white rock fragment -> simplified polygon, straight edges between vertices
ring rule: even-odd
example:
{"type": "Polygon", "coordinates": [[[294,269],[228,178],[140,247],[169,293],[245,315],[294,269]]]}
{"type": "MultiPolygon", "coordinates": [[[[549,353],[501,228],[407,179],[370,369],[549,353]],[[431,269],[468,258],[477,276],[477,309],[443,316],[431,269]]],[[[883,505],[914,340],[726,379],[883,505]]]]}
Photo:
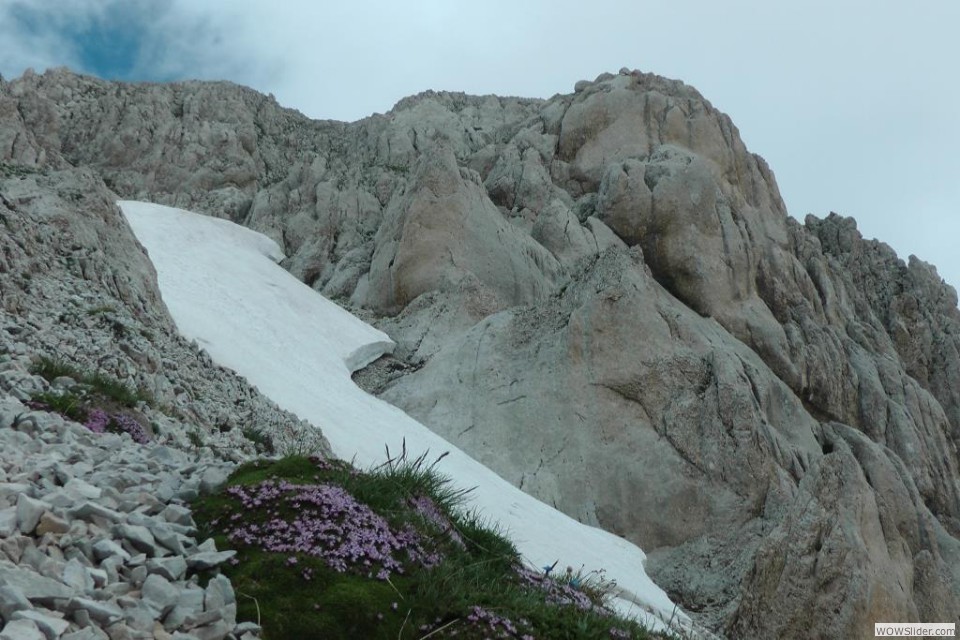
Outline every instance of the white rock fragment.
{"type": "Polygon", "coordinates": [[[71,559],[65,564],[61,581],[78,592],[85,594],[93,590],[96,585],[89,569],[75,559],[71,559]]]}
{"type": "Polygon", "coordinates": [[[45,604],[50,604],[59,599],[70,598],[75,593],[65,585],[56,580],[39,575],[29,568],[13,565],[7,562],[0,561],[0,585],[17,588],[30,602],[45,604]]]}
{"type": "Polygon", "coordinates": [[[46,636],[40,630],[34,622],[30,620],[21,619],[19,620],[14,620],[5,625],[0,633],[0,640],[46,640],[46,636]]]}
{"type": "Polygon", "coordinates": [[[172,557],[153,559],[149,560],[146,565],[148,572],[157,574],[168,580],[173,581],[180,580],[185,576],[187,569],[187,564],[185,559],[181,556],[170,556],[172,557]]]}
{"type": "Polygon", "coordinates": [[[48,533],[57,534],[63,534],[68,532],[70,528],[70,523],[66,520],[53,514],[49,511],[45,511],[41,516],[39,522],[36,527],[35,533],[38,537],[48,533]]]}
{"type": "Polygon", "coordinates": [[[43,633],[47,640],[55,640],[61,637],[69,628],[70,624],[61,617],[59,617],[51,612],[43,612],[35,610],[28,610],[24,611],[17,611],[12,615],[13,620],[29,620],[35,623],[38,629],[43,633]]]}
{"type": "Polygon", "coordinates": [[[104,538],[94,543],[93,548],[94,555],[99,561],[113,556],[118,556],[127,562],[132,556],[119,544],[108,538],[104,538]]]}
{"type": "Polygon", "coordinates": [[[12,535],[18,528],[17,507],[9,507],[4,509],[0,509],[0,538],[6,538],[12,535]]]}
{"type": "Polygon", "coordinates": [[[19,530],[23,533],[28,534],[33,532],[38,524],[43,513],[52,507],[46,502],[29,497],[25,493],[21,493],[18,497],[16,506],[19,530]]]}
{"type": "Polygon", "coordinates": [[[0,617],[4,620],[10,620],[14,612],[32,609],[33,606],[20,589],[11,585],[2,585],[0,588],[0,617]]]}
{"type": "Polygon", "coordinates": [[[172,584],[166,579],[157,574],[150,574],[144,581],[141,589],[143,601],[157,611],[157,618],[162,618],[172,610],[178,603],[180,594],[180,590],[172,584]]]}
{"type": "Polygon", "coordinates": [[[100,488],[96,487],[81,479],[74,477],[64,485],[63,490],[67,493],[78,499],[96,500],[100,498],[103,492],[100,488]]]}
{"type": "Polygon", "coordinates": [[[121,513],[94,502],[87,501],[75,508],[70,510],[67,514],[72,518],[77,518],[93,522],[95,518],[100,518],[112,522],[120,522],[124,520],[124,515],[121,513]]]}
{"type": "Polygon", "coordinates": [[[85,598],[76,597],[70,599],[66,609],[71,612],[82,610],[87,612],[91,619],[103,624],[109,625],[123,618],[122,610],[118,607],[107,602],[100,602],[85,598]]]}
{"type": "Polygon", "coordinates": [[[170,523],[178,524],[186,526],[193,526],[194,524],[191,511],[185,507],[175,504],[169,504],[164,509],[160,515],[165,520],[170,523]]]}
{"type": "Polygon", "coordinates": [[[186,558],[187,563],[189,568],[198,571],[202,571],[211,569],[227,561],[235,556],[237,552],[233,550],[219,552],[201,552],[190,556],[186,558]]]}

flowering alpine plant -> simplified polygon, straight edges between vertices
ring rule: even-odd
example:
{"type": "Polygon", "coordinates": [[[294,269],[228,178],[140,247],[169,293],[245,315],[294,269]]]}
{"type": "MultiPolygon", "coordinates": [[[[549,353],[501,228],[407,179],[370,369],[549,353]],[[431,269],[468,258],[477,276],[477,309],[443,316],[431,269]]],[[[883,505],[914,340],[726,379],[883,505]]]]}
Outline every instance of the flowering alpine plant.
{"type": "Polygon", "coordinates": [[[603,607],[595,604],[586,593],[570,584],[553,578],[546,574],[517,564],[515,569],[522,583],[542,590],[546,592],[546,598],[548,603],[564,606],[571,605],[585,611],[592,611],[603,614],[610,612],[603,607]]]}
{"type": "Polygon", "coordinates": [[[535,636],[525,632],[531,624],[525,619],[521,619],[514,623],[511,619],[497,614],[480,606],[472,606],[466,617],[460,620],[456,626],[450,624],[442,625],[439,619],[432,624],[424,624],[419,627],[419,631],[428,635],[436,634],[449,627],[449,631],[445,635],[437,637],[447,637],[464,635],[471,638],[475,637],[474,632],[479,633],[485,640],[536,640],[535,636]]]}
{"type": "Polygon", "coordinates": [[[147,444],[150,440],[148,433],[136,420],[128,415],[120,413],[111,415],[98,407],[87,411],[87,419],[84,426],[94,433],[102,434],[106,432],[123,433],[129,434],[134,441],[140,444],[147,444]]]}
{"type": "Polygon", "coordinates": [[[110,417],[103,409],[93,409],[87,412],[87,419],[84,426],[92,432],[101,434],[105,432],[110,421],[110,417]]]}
{"type": "Polygon", "coordinates": [[[126,414],[119,413],[112,415],[111,422],[108,426],[109,429],[129,434],[134,441],[140,444],[147,444],[150,440],[149,436],[143,426],[133,418],[126,414]]]}
{"type": "Polygon", "coordinates": [[[441,511],[433,500],[429,496],[421,495],[408,500],[408,503],[418,514],[441,530],[456,545],[461,548],[467,548],[461,536],[452,523],[441,511]]]}
{"type": "Polygon", "coordinates": [[[422,546],[419,534],[410,525],[398,531],[392,530],[385,519],[355,499],[343,487],[327,484],[302,485],[281,481],[267,480],[253,486],[231,486],[225,492],[239,502],[239,511],[230,516],[225,533],[232,543],[256,547],[269,552],[288,554],[287,564],[292,566],[297,564],[297,553],[321,559],[332,569],[339,572],[352,571],[385,580],[393,573],[404,573],[404,559],[430,569],[442,561],[440,554],[427,552],[422,546]]]}

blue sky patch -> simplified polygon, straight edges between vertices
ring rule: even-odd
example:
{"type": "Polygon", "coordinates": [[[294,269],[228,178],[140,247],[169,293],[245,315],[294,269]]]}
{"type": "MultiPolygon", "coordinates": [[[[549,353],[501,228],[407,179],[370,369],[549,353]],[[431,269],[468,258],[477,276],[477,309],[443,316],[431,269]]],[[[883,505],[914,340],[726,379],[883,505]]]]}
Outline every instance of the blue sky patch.
{"type": "Polygon", "coordinates": [[[151,65],[143,65],[144,44],[157,36],[155,26],[157,20],[169,7],[169,2],[140,1],[136,2],[113,1],[100,11],[90,11],[75,15],[55,15],[38,7],[20,3],[11,7],[9,15],[14,22],[14,28],[39,38],[54,38],[64,46],[64,59],[71,59],[79,71],[110,80],[157,81],[170,80],[151,70],[151,65]]]}

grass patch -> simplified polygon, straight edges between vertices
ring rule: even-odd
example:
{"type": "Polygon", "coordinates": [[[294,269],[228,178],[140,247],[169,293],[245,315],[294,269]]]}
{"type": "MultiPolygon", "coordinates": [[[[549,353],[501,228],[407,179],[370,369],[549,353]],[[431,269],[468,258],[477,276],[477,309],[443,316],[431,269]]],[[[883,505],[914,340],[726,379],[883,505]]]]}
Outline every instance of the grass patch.
{"type": "Polygon", "coordinates": [[[0,178],[15,177],[22,177],[28,175],[34,174],[47,173],[42,169],[37,167],[26,165],[0,161],[0,178]]]}
{"type": "Polygon", "coordinates": [[[46,392],[32,396],[32,400],[38,407],[41,406],[48,410],[58,413],[76,422],[84,423],[87,419],[88,413],[85,401],[82,396],[70,392],[58,393],[46,392]]]}
{"type": "Polygon", "coordinates": [[[101,305],[87,309],[86,313],[91,316],[115,313],[117,309],[111,305],[101,305]]]}
{"type": "Polygon", "coordinates": [[[201,430],[199,428],[195,428],[187,432],[187,437],[192,446],[196,449],[199,449],[205,445],[205,441],[202,434],[201,430]]]}
{"type": "Polygon", "coordinates": [[[248,426],[242,428],[241,433],[246,439],[253,443],[257,452],[262,453],[271,454],[275,453],[275,449],[273,441],[265,431],[256,427],[248,426]]]}
{"type": "Polygon", "coordinates": [[[31,372],[51,382],[59,377],[69,377],[81,384],[89,387],[88,393],[92,396],[110,401],[124,407],[133,408],[140,402],[144,402],[150,406],[154,406],[155,401],[152,395],[146,389],[133,389],[127,385],[101,372],[91,373],[85,372],[72,365],[61,360],[42,356],[31,366],[31,372]]]}
{"type": "Polygon", "coordinates": [[[408,461],[405,452],[382,467],[363,472],[346,463],[296,455],[273,461],[256,461],[239,466],[219,493],[199,499],[192,507],[202,535],[213,537],[219,548],[238,549],[236,563],[223,567],[238,592],[239,618],[261,623],[265,640],[354,639],[408,640],[434,638],[545,640],[664,637],[649,633],[635,622],[614,616],[605,605],[607,590],[600,580],[589,581],[571,572],[558,579],[522,566],[518,552],[506,536],[478,514],[461,509],[465,492],[456,489],[422,457],[408,461]]]}

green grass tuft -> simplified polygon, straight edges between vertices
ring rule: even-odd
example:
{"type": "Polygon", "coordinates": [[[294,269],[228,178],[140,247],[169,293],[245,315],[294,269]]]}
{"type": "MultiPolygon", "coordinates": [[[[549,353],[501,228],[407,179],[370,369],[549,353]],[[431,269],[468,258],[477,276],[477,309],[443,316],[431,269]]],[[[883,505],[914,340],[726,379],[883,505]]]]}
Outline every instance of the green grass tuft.
{"type": "Polygon", "coordinates": [[[101,305],[87,309],[86,314],[92,316],[106,314],[111,314],[116,312],[116,308],[111,305],[101,305]]]}
{"type": "Polygon", "coordinates": [[[87,420],[87,410],[85,400],[80,396],[71,392],[58,393],[46,392],[32,396],[32,400],[46,406],[50,410],[65,416],[74,421],[82,423],[87,420]]]}
{"type": "Polygon", "coordinates": [[[144,389],[132,389],[127,385],[101,372],[89,373],[82,371],[76,367],[61,360],[47,357],[41,357],[31,366],[31,372],[42,377],[51,382],[59,377],[69,377],[81,384],[88,386],[90,395],[111,401],[124,407],[135,408],[139,402],[144,402],[150,406],[155,406],[155,400],[152,395],[144,389]]]}
{"type": "Polygon", "coordinates": [[[241,433],[245,438],[254,444],[257,452],[262,453],[271,454],[275,453],[275,449],[273,441],[267,433],[262,429],[255,427],[248,426],[242,428],[241,433]]]}

